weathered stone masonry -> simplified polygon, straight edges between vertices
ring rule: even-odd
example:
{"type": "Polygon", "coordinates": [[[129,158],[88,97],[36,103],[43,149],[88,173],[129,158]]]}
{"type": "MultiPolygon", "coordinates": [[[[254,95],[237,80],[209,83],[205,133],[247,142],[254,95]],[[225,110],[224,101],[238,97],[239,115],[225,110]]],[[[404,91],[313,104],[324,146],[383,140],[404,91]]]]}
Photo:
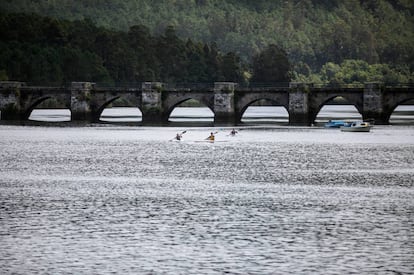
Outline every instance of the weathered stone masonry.
{"type": "Polygon", "coordinates": [[[104,108],[118,98],[124,98],[140,109],[143,115],[142,124],[147,125],[162,125],[168,123],[168,119],[172,111],[176,106],[189,99],[195,99],[211,109],[215,116],[213,121],[217,125],[234,125],[239,124],[244,111],[254,102],[262,99],[266,99],[285,107],[289,114],[289,125],[311,125],[322,107],[330,100],[339,96],[343,97],[359,111],[364,119],[374,119],[377,124],[387,124],[394,109],[401,103],[414,99],[414,86],[400,86],[386,87],[380,83],[367,83],[363,86],[355,87],[344,87],[315,86],[311,84],[299,83],[292,83],[287,87],[245,88],[238,87],[236,83],[226,82],[216,82],[212,88],[181,88],[177,89],[169,88],[158,82],[144,82],[141,87],[131,88],[97,88],[93,83],[85,82],[72,82],[70,88],[54,87],[37,87],[27,86],[21,82],[0,82],[0,102],[1,120],[27,120],[32,110],[43,101],[52,98],[64,103],[71,111],[71,121],[97,122],[104,108]]]}

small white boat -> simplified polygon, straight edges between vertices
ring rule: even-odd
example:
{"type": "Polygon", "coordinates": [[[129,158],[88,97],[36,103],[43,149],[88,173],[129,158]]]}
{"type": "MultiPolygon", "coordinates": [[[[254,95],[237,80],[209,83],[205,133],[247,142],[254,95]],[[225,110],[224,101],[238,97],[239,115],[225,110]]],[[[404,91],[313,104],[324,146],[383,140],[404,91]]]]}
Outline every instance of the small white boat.
{"type": "Polygon", "coordinates": [[[369,122],[359,121],[355,121],[351,122],[347,122],[345,125],[340,127],[341,131],[346,132],[369,132],[372,127],[369,122]]]}

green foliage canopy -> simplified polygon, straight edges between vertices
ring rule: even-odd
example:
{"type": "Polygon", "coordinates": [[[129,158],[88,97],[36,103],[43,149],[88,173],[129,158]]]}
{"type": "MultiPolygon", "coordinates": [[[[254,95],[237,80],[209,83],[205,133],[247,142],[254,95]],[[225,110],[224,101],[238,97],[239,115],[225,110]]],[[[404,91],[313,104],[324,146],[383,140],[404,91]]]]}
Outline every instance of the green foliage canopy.
{"type": "Polygon", "coordinates": [[[254,82],[290,82],[290,64],[286,54],[282,49],[275,45],[271,45],[259,54],[254,57],[253,62],[253,75],[251,81],[254,82]]]}
{"type": "MultiPolygon", "coordinates": [[[[173,26],[178,37],[210,44],[214,42],[223,52],[235,52],[245,63],[272,44],[278,45],[286,50],[291,64],[306,63],[312,71],[318,71],[327,61],[339,64],[346,59],[362,60],[372,64],[379,63],[394,66],[408,66],[412,72],[414,68],[414,17],[414,0],[346,0],[288,0],[162,0],[85,0],[81,1],[61,0],[57,1],[43,0],[15,0],[0,2],[0,9],[6,12],[21,12],[34,13],[51,17],[75,20],[93,19],[97,25],[110,29],[128,31],[131,26],[138,25],[147,26],[149,31],[156,35],[163,35],[167,26],[173,26]]],[[[52,23],[50,33],[56,33],[52,23]]],[[[59,36],[55,37],[59,43],[59,36]]]]}
{"type": "Polygon", "coordinates": [[[0,64],[1,78],[39,83],[63,83],[73,81],[85,81],[104,82],[109,84],[151,81],[176,82],[200,82],[231,81],[242,82],[245,68],[239,56],[233,53],[222,54],[214,43],[210,45],[190,40],[185,41],[177,36],[174,27],[169,26],[161,36],[152,36],[147,27],[140,25],[132,26],[128,32],[109,30],[96,26],[88,20],[71,22],[64,20],[57,20],[35,15],[13,14],[0,14],[0,34],[2,38],[0,42],[0,64]]]}
{"type": "MultiPolygon", "coordinates": [[[[254,73],[254,60],[271,45],[276,45],[285,51],[291,65],[291,75],[295,81],[339,81],[352,82],[367,79],[381,79],[389,81],[411,81],[414,68],[414,0],[345,0],[259,0],[255,1],[245,0],[87,0],[80,1],[62,0],[57,1],[43,0],[0,1],[0,9],[3,13],[24,12],[30,15],[14,15],[14,22],[0,22],[1,48],[4,52],[0,53],[2,78],[17,79],[16,71],[20,71],[25,78],[68,80],[61,56],[69,53],[68,48],[77,48],[76,53],[91,61],[93,71],[89,76],[96,80],[109,82],[151,80],[164,81],[207,81],[236,79],[245,81],[249,71],[254,73]],[[334,80],[324,75],[326,68],[335,64],[343,69],[346,60],[367,62],[368,66],[362,66],[365,76],[360,73],[351,77],[342,77],[339,73],[334,80]],[[25,68],[30,60],[39,59],[39,55],[46,57],[41,59],[43,73],[29,73],[25,68]],[[166,34],[170,25],[176,43],[169,46],[165,44],[171,36],[166,34]],[[16,24],[20,29],[8,33],[4,28],[16,24]],[[62,76],[40,76],[54,70],[62,76]],[[40,20],[32,13],[47,16],[40,20]],[[18,47],[10,46],[12,41],[18,41],[18,47]],[[12,56],[21,62],[6,60],[12,56]],[[171,56],[167,53],[178,53],[177,58],[171,56]],[[70,23],[61,19],[76,20],[70,23]],[[170,63],[164,63],[164,56],[170,63]],[[238,71],[234,76],[232,70],[238,71]]],[[[256,73],[253,80],[260,76],[256,73]]]]}
{"type": "Polygon", "coordinates": [[[398,83],[414,83],[414,74],[409,72],[408,67],[394,68],[390,68],[390,66],[386,64],[373,64],[371,65],[364,61],[360,60],[344,60],[341,64],[337,64],[330,62],[326,63],[322,68],[320,72],[321,80],[324,82],[334,84],[345,84],[369,82],[398,83]]]}

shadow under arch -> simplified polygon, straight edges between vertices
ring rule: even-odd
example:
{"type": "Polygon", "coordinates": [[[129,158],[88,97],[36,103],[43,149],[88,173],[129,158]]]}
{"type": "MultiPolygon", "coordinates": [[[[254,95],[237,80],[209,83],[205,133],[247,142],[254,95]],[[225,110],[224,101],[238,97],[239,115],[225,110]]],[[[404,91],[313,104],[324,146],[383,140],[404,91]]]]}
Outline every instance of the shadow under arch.
{"type": "Polygon", "coordinates": [[[132,103],[125,99],[121,96],[117,96],[107,101],[97,109],[95,119],[100,122],[121,123],[138,122],[142,122],[142,111],[136,106],[132,103]]]}
{"type": "Polygon", "coordinates": [[[240,111],[238,119],[238,122],[244,124],[280,124],[284,125],[289,123],[289,115],[288,111],[284,105],[279,103],[274,100],[266,98],[260,98],[252,101],[243,107],[240,111]]]}
{"type": "Polygon", "coordinates": [[[352,104],[350,100],[349,100],[344,96],[340,96],[336,95],[327,99],[327,100],[322,103],[314,113],[313,117],[311,119],[312,122],[316,124],[323,124],[330,120],[362,120],[362,110],[360,110],[361,107],[355,104],[352,104]]]}
{"type": "Polygon", "coordinates": [[[401,124],[403,125],[405,124],[414,125],[414,97],[413,99],[409,99],[399,102],[390,108],[391,111],[387,115],[387,120],[391,124],[397,125],[401,124]]]}
{"type": "Polygon", "coordinates": [[[62,122],[71,121],[71,112],[70,107],[61,102],[57,99],[51,96],[45,96],[34,100],[24,113],[24,119],[27,120],[46,122],[62,122]]]}
{"type": "Polygon", "coordinates": [[[211,107],[196,99],[192,98],[187,98],[179,101],[170,108],[166,113],[167,120],[170,125],[188,124],[195,125],[213,125],[215,115],[211,107]]]}

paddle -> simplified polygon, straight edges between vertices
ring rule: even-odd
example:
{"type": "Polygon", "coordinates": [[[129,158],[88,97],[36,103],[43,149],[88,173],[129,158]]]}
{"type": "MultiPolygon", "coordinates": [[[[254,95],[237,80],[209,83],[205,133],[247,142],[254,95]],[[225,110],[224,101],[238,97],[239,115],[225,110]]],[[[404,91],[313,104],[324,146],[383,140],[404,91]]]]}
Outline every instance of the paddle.
{"type": "MultiPolygon", "coordinates": [[[[179,134],[178,134],[180,137],[181,138],[181,136],[187,132],[185,129],[184,131],[183,131],[179,134]]],[[[176,139],[177,140],[181,140],[176,138],[178,137],[177,136],[169,140],[171,141],[176,139]]]]}
{"type": "Polygon", "coordinates": [[[227,135],[225,136],[236,136],[237,133],[238,135],[238,131],[234,129],[227,135]]]}
{"type": "MultiPolygon", "coordinates": [[[[210,136],[206,138],[204,139],[206,140],[210,140],[210,136]]],[[[214,135],[218,133],[219,132],[217,131],[212,134],[214,135]]]]}

